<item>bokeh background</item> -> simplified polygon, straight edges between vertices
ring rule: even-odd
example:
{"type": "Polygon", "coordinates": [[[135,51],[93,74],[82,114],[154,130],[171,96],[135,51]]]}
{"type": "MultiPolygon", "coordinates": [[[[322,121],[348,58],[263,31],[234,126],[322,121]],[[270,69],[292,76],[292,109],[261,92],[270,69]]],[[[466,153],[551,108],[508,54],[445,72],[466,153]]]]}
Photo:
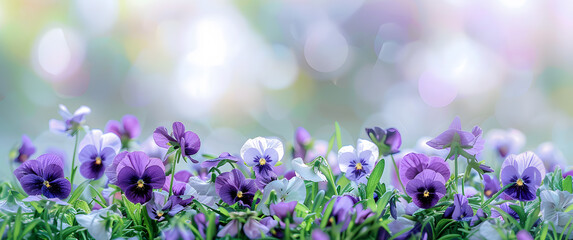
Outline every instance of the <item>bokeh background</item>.
{"type": "Polygon", "coordinates": [[[86,123],[91,127],[103,129],[109,119],[118,119],[129,113],[139,117],[143,128],[141,142],[150,136],[155,127],[181,121],[202,138],[202,152],[217,154],[223,151],[237,153],[246,139],[258,136],[275,136],[292,143],[295,127],[304,126],[315,138],[328,139],[332,133],[335,120],[342,124],[344,144],[353,144],[358,137],[365,138],[364,126],[396,127],[401,131],[405,148],[413,148],[420,137],[435,136],[445,129],[455,116],[460,116],[465,130],[479,124],[486,131],[496,128],[515,128],[525,133],[527,140],[524,150],[533,150],[542,142],[552,141],[568,160],[573,158],[573,0],[485,0],[475,1],[453,0],[383,0],[253,1],[131,0],[121,1],[107,0],[47,1],[21,0],[17,1],[0,1],[0,156],[7,156],[10,149],[19,143],[22,134],[28,134],[38,147],[38,155],[52,147],[60,148],[72,155],[73,139],[48,132],[48,119],[58,118],[58,104],[65,104],[72,111],[84,104],[93,110],[86,123]]]}

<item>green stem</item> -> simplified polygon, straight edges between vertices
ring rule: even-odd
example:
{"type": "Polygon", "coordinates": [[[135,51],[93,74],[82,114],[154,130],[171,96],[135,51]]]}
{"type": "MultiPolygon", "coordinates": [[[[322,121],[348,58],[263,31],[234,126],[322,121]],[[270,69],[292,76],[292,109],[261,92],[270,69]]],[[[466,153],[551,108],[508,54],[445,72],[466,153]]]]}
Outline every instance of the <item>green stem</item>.
{"type": "Polygon", "coordinates": [[[176,163],[178,162],[181,155],[181,153],[179,150],[176,154],[176,156],[172,163],[171,168],[171,179],[169,191],[169,197],[171,197],[173,193],[172,189],[173,187],[174,178],[175,170],[176,163]]]}
{"type": "Polygon", "coordinates": [[[326,165],[326,167],[321,167],[321,171],[322,169],[324,174],[324,168],[326,168],[326,173],[328,180],[330,186],[331,184],[332,190],[333,188],[334,195],[338,195],[338,194],[335,182],[333,176],[332,171],[327,159],[323,157],[323,160],[326,165]]]}
{"type": "Polygon", "coordinates": [[[77,131],[75,137],[75,144],[72,159],[72,166],[71,171],[70,182],[73,190],[73,186],[75,175],[76,170],[75,163],[76,156],[79,139],[79,131],[77,131]]]}
{"type": "Polygon", "coordinates": [[[485,202],[483,203],[482,203],[481,207],[483,208],[487,206],[507,189],[515,184],[516,183],[511,183],[506,185],[500,190],[485,202]]]}
{"type": "Polygon", "coordinates": [[[393,156],[393,154],[391,154],[392,161],[394,166],[397,177],[400,184],[402,188],[404,193],[406,193],[405,187],[404,186],[401,180],[399,172],[399,169],[397,165],[393,156]]]}
{"type": "MultiPolygon", "coordinates": [[[[455,175],[454,177],[455,181],[455,185],[454,189],[457,194],[458,190],[458,155],[456,155],[454,162],[455,160],[455,175]]],[[[464,190],[462,185],[462,187],[462,193],[464,190]]]]}

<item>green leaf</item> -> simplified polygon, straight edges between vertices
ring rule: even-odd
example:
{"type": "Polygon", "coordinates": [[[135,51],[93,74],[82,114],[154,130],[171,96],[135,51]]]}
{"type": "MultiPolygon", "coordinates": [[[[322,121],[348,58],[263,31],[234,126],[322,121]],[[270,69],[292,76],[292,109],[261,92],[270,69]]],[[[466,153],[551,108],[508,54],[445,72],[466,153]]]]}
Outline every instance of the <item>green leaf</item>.
{"type": "Polygon", "coordinates": [[[337,135],[333,134],[330,139],[328,143],[328,148],[326,154],[330,153],[332,151],[336,136],[337,135]]]}
{"type": "Polygon", "coordinates": [[[332,199],[327,206],[327,207],[323,216],[320,227],[322,228],[320,229],[324,229],[327,225],[329,221],[330,216],[332,212],[333,207],[335,202],[334,199],[332,199]]]}
{"type": "Polygon", "coordinates": [[[69,199],[68,198],[68,203],[74,203],[83,193],[83,192],[87,186],[89,184],[91,180],[86,180],[77,187],[71,195],[69,199]]]}
{"type": "Polygon", "coordinates": [[[368,178],[366,190],[366,196],[369,200],[373,198],[373,194],[376,188],[380,183],[379,182],[382,176],[384,169],[385,165],[385,161],[386,160],[382,159],[375,165],[375,167],[369,178],[368,178]]]}
{"type": "Polygon", "coordinates": [[[376,213],[379,215],[382,213],[383,209],[385,209],[390,199],[393,195],[394,193],[391,191],[387,191],[389,192],[385,192],[379,199],[377,203],[376,213]]]}
{"type": "Polygon", "coordinates": [[[509,207],[515,211],[518,215],[520,220],[520,222],[524,223],[526,221],[522,221],[528,218],[524,210],[521,206],[517,205],[509,205],[509,207]]]}
{"type": "Polygon", "coordinates": [[[314,199],[313,203],[312,212],[317,212],[321,210],[320,207],[321,206],[325,195],[325,191],[324,190],[320,190],[314,199]]]}
{"type": "Polygon", "coordinates": [[[567,176],[566,178],[562,180],[563,191],[567,191],[571,193],[573,193],[573,189],[572,178],[571,176],[567,176]]]}
{"type": "Polygon", "coordinates": [[[13,233],[14,235],[14,239],[17,239],[19,235],[21,227],[22,227],[22,215],[21,208],[18,208],[18,211],[15,218],[13,233]]]}
{"type": "Polygon", "coordinates": [[[97,196],[99,201],[97,201],[103,209],[107,207],[106,201],[102,194],[91,185],[89,185],[91,194],[97,196]]]}
{"type": "Polygon", "coordinates": [[[438,240],[442,240],[457,239],[461,239],[462,237],[458,234],[447,234],[449,235],[445,235],[439,238],[438,240]]]}
{"type": "Polygon", "coordinates": [[[342,146],[342,142],[341,135],[340,126],[338,122],[335,122],[335,133],[337,141],[337,149],[339,150],[342,146]]]}
{"type": "Polygon", "coordinates": [[[511,216],[507,213],[498,207],[496,206],[492,206],[503,218],[506,222],[510,222],[512,225],[516,226],[520,226],[516,219],[511,216]]]}
{"type": "Polygon", "coordinates": [[[528,215],[524,228],[524,229],[529,230],[527,229],[532,229],[533,226],[539,217],[540,209],[539,207],[535,207],[533,211],[528,215]]]}
{"type": "Polygon", "coordinates": [[[207,230],[206,239],[209,240],[210,240],[214,238],[217,226],[215,221],[216,217],[214,213],[210,213],[206,216],[208,216],[208,221],[209,225],[207,230]]]}
{"type": "Polygon", "coordinates": [[[90,212],[91,214],[91,209],[87,203],[85,201],[81,200],[76,200],[73,204],[75,209],[81,209],[85,212],[89,214],[90,212]]]}
{"type": "Polygon", "coordinates": [[[75,232],[76,232],[83,228],[82,226],[71,226],[61,231],[60,234],[59,233],[61,239],[66,239],[67,237],[75,232]]]}

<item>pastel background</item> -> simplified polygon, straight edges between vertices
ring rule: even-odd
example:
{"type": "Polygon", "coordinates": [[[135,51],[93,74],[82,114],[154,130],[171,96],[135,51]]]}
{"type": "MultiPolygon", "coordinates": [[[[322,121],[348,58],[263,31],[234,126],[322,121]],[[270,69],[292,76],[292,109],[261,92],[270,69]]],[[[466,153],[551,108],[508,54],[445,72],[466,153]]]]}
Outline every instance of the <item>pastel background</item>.
{"type": "Polygon", "coordinates": [[[203,153],[238,152],[246,139],[258,136],[275,136],[292,143],[295,127],[304,126],[315,137],[326,140],[332,133],[335,120],[343,127],[344,144],[354,144],[359,137],[365,138],[364,127],[396,127],[402,132],[403,148],[413,148],[420,137],[435,136],[444,130],[456,115],[460,116],[465,130],[479,124],[485,131],[496,128],[516,128],[525,133],[527,140],[524,150],[534,150],[541,142],[552,141],[571,163],[573,155],[573,0],[491,0],[475,1],[453,0],[395,0],[243,1],[137,0],[119,1],[109,0],[45,1],[23,0],[19,1],[0,1],[0,156],[6,159],[11,148],[19,143],[22,134],[27,134],[38,147],[37,155],[51,148],[61,148],[71,156],[73,139],[48,132],[48,120],[58,118],[58,104],[65,104],[72,111],[82,105],[90,106],[92,113],[86,118],[89,127],[103,129],[107,121],[129,113],[139,117],[143,127],[141,141],[145,140],[158,125],[168,126],[174,121],[181,121],[201,137],[203,153]]]}

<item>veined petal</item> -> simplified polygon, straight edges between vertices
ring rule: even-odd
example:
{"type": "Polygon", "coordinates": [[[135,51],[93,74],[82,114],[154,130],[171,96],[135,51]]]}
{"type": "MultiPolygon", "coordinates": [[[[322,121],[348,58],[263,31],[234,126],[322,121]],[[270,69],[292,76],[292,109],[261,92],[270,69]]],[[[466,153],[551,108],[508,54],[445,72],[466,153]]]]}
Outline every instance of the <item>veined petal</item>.
{"type": "Polygon", "coordinates": [[[377,146],[373,143],[367,140],[359,139],[358,138],[357,145],[357,150],[356,148],[357,155],[364,159],[369,165],[374,166],[376,161],[378,157],[379,151],[377,146]],[[363,154],[363,153],[367,153],[368,154],[363,154]]]}
{"type": "Polygon", "coordinates": [[[456,116],[452,122],[449,127],[449,129],[460,130],[461,130],[461,121],[459,117],[460,116],[456,116]]]}
{"type": "Polygon", "coordinates": [[[290,202],[291,201],[297,201],[301,203],[304,203],[306,196],[306,189],[305,184],[303,179],[296,177],[292,177],[288,182],[286,189],[284,193],[284,201],[290,202]]]}
{"type": "Polygon", "coordinates": [[[101,136],[101,146],[100,151],[104,149],[105,148],[109,148],[113,149],[116,154],[119,152],[122,146],[120,138],[116,135],[112,133],[106,133],[101,136]]]}
{"type": "Polygon", "coordinates": [[[338,158],[337,158],[341,172],[347,172],[348,168],[352,161],[356,161],[358,157],[353,146],[349,145],[350,146],[345,146],[339,149],[338,154],[338,158]]]}

